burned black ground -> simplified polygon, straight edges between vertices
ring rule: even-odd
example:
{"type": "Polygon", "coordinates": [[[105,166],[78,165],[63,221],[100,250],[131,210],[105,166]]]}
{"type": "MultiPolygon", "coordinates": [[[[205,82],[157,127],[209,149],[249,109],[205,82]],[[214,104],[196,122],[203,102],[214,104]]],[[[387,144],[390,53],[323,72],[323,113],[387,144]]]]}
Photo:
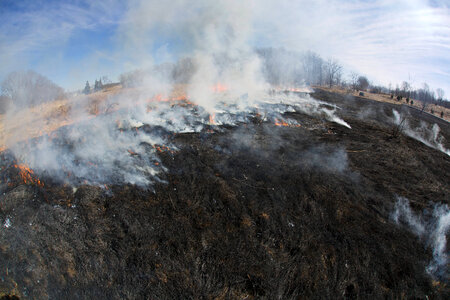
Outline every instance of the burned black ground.
{"type": "MultiPolygon", "coordinates": [[[[0,216],[0,295],[16,295],[21,298],[174,299],[178,298],[217,299],[378,298],[448,298],[449,292],[446,278],[432,278],[425,270],[432,257],[431,249],[405,227],[393,223],[391,216],[397,195],[407,197],[415,210],[420,211],[437,203],[449,203],[449,156],[404,135],[392,136],[393,125],[389,122],[394,106],[356,98],[348,98],[318,90],[313,97],[340,105],[339,114],[351,125],[352,129],[299,113],[288,113],[285,117],[296,119],[302,127],[279,127],[255,118],[253,123],[226,128],[217,128],[215,133],[178,134],[171,140],[180,149],[174,152],[166,151],[160,154],[162,163],[167,169],[162,178],[166,183],[159,183],[147,190],[130,185],[112,185],[105,187],[82,186],[75,190],[48,178],[42,178],[46,185],[22,184],[11,162],[14,158],[2,153],[0,216]],[[3,226],[8,218],[10,226],[3,226]]],[[[410,111],[411,123],[425,118],[428,123],[441,121],[410,111]]],[[[449,125],[440,122],[442,134],[449,140],[449,125]]]]}

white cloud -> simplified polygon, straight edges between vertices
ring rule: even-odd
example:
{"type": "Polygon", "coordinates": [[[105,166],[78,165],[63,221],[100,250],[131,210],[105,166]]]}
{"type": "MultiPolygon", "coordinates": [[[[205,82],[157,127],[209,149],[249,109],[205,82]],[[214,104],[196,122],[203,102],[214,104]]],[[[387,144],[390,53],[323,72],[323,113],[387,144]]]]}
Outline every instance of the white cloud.
{"type": "MultiPolygon", "coordinates": [[[[320,1],[283,1],[279,2],[267,1],[268,5],[261,5],[261,23],[267,23],[260,27],[273,31],[269,34],[270,42],[296,49],[311,49],[325,56],[333,56],[337,58],[349,68],[359,71],[371,77],[374,81],[386,84],[390,82],[400,82],[411,77],[415,78],[415,86],[425,81],[436,87],[442,87],[450,94],[450,77],[444,75],[450,67],[449,57],[450,37],[450,9],[440,3],[430,6],[427,1],[389,1],[383,0],[369,1],[320,1]]],[[[266,35],[263,30],[259,35],[266,35]]]]}

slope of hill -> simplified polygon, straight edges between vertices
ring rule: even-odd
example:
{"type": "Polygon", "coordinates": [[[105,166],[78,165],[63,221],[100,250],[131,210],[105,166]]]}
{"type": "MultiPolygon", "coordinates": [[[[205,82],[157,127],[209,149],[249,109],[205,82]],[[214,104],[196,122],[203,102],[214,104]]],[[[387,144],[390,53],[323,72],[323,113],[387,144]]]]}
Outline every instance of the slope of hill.
{"type": "Polygon", "coordinates": [[[0,295],[16,295],[21,298],[135,299],[140,298],[162,299],[185,298],[217,299],[386,298],[449,299],[448,270],[446,265],[427,271],[436,258],[436,249],[426,234],[417,236],[407,219],[398,217],[407,202],[411,210],[410,218],[420,214],[427,234],[433,232],[438,215],[429,214],[437,207],[445,209],[449,202],[450,159],[448,155],[404,134],[395,134],[394,109],[407,116],[411,129],[420,127],[420,121],[438,123],[445,140],[439,140],[444,148],[449,149],[450,129],[448,124],[432,117],[401,110],[399,106],[317,90],[312,96],[340,107],[339,113],[352,129],[298,112],[289,112],[285,116],[297,121],[300,126],[277,126],[255,116],[252,123],[225,127],[217,126],[199,133],[181,133],[170,137],[179,150],[160,152],[160,158],[167,170],[153,191],[127,184],[98,187],[83,185],[77,189],[56,183],[42,173],[43,187],[32,181],[24,184],[18,169],[13,167],[14,156],[6,151],[1,159],[0,242],[0,295]]]}
{"type": "Polygon", "coordinates": [[[363,96],[359,96],[359,91],[348,90],[343,88],[337,87],[330,88],[322,86],[319,86],[314,88],[345,95],[349,95],[351,96],[383,102],[400,105],[407,105],[412,108],[440,117],[443,112],[443,117],[446,121],[450,122],[450,109],[445,107],[434,104],[427,104],[424,110],[422,101],[415,99],[410,99],[414,101],[412,102],[406,103],[406,99],[398,100],[393,98],[392,99],[390,95],[382,93],[373,93],[365,91],[363,96]]]}

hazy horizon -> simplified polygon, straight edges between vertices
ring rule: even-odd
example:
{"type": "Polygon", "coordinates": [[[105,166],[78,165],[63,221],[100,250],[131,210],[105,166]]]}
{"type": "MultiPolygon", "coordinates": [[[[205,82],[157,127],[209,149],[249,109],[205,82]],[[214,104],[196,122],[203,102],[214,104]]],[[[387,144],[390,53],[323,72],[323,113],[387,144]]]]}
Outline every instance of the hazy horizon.
{"type": "Polygon", "coordinates": [[[283,48],[294,51],[315,51],[325,59],[332,57],[338,60],[344,67],[344,79],[351,72],[357,72],[368,77],[373,83],[388,86],[390,82],[394,86],[408,80],[414,88],[420,88],[425,81],[432,89],[443,88],[447,99],[450,93],[450,7],[443,1],[388,1],[384,0],[366,1],[250,1],[243,4],[238,1],[215,2],[201,1],[190,2],[181,0],[173,1],[169,7],[156,1],[104,1],[97,3],[86,1],[72,1],[66,4],[55,1],[17,1],[0,0],[0,17],[4,20],[0,26],[0,62],[3,66],[0,72],[0,82],[10,71],[31,69],[44,75],[67,90],[82,89],[86,80],[92,81],[106,75],[115,82],[121,73],[167,61],[172,61],[187,55],[194,55],[200,48],[214,51],[214,40],[200,35],[220,36],[223,32],[216,31],[231,25],[240,49],[244,46],[250,49],[265,47],[283,48]],[[204,27],[211,27],[211,33],[204,27]]]}

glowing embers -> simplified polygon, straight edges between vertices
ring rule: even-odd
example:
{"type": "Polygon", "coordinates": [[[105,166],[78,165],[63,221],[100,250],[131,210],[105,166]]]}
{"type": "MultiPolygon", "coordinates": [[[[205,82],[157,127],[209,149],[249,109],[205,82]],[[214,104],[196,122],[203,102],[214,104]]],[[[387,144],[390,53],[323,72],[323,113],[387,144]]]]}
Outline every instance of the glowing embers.
{"type": "Polygon", "coordinates": [[[44,183],[39,180],[35,175],[33,170],[28,166],[25,164],[14,164],[13,167],[17,169],[18,169],[21,180],[26,184],[36,185],[42,187],[44,186],[44,183]]]}
{"type": "Polygon", "coordinates": [[[161,153],[166,152],[171,152],[169,153],[174,154],[176,149],[171,149],[170,147],[163,145],[152,145],[152,146],[157,152],[161,153]]]}

